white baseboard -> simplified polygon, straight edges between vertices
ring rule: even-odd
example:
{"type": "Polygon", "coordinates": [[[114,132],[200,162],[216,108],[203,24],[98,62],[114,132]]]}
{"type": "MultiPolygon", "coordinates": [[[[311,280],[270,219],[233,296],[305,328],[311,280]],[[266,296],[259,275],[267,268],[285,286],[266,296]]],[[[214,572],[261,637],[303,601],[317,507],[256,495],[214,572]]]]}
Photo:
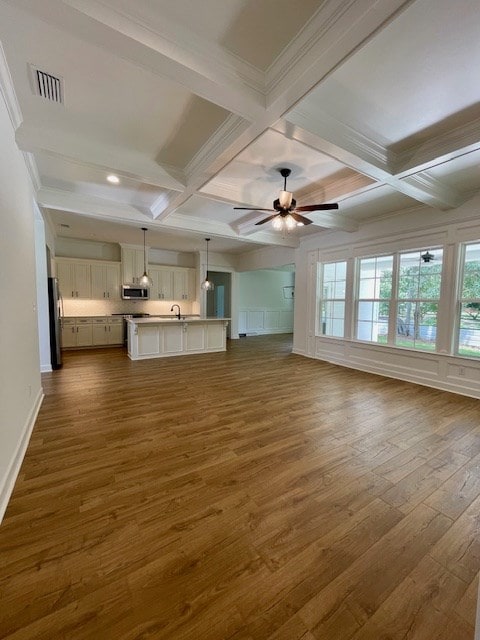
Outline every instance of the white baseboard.
{"type": "Polygon", "coordinates": [[[41,373],[48,373],[53,371],[52,366],[50,365],[41,365],[40,370],[41,373]]]}
{"type": "Polygon", "coordinates": [[[44,397],[43,388],[40,388],[39,392],[35,400],[21,434],[16,451],[4,477],[0,481],[0,524],[2,521],[9,501],[27,449],[36,419],[44,397]]]}

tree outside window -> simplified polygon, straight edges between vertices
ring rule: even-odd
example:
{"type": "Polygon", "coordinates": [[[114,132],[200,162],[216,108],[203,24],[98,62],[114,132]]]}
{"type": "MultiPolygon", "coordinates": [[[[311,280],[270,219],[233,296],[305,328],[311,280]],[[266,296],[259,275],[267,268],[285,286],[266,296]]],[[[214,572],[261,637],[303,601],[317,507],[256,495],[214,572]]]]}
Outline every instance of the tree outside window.
{"type": "Polygon", "coordinates": [[[432,250],[433,259],[427,262],[421,257],[427,252],[423,251],[408,252],[399,254],[399,261],[397,287],[397,314],[395,344],[399,346],[425,350],[435,350],[436,344],[438,305],[440,296],[443,256],[443,252],[441,248],[432,250]]]}

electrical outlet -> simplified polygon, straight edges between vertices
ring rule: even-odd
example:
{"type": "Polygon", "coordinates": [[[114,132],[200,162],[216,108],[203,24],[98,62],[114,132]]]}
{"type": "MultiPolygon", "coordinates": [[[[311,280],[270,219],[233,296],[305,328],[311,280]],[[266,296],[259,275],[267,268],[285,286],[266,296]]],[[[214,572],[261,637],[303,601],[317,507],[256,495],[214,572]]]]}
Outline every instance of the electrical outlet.
{"type": "Polygon", "coordinates": [[[459,367],[458,372],[459,376],[465,376],[465,368],[463,367],[459,367]]]}

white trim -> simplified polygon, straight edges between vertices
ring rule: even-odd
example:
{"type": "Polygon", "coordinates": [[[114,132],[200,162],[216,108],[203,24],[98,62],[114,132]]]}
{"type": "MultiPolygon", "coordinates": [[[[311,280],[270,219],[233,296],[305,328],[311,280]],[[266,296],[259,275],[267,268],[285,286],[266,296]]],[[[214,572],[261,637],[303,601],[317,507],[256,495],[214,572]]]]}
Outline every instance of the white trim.
{"type": "Polygon", "coordinates": [[[13,82],[6,59],[5,53],[2,45],[0,41],[0,93],[3,95],[9,116],[14,130],[18,129],[23,121],[23,117],[14,87],[13,82]]]}
{"type": "Polygon", "coordinates": [[[53,371],[51,365],[41,365],[40,372],[43,373],[49,373],[53,371]]]}
{"type": "Polygon", "coordinates": [[[22,430],[22,434],[17,445],[16,451],[12,458],[9,466],[4,477],[0,482],[0,524],[2,521],[6,510],[18,476],[30,439],[33,428],[44,397],[43,388],[40,389],[24,426],[22,430]]]}

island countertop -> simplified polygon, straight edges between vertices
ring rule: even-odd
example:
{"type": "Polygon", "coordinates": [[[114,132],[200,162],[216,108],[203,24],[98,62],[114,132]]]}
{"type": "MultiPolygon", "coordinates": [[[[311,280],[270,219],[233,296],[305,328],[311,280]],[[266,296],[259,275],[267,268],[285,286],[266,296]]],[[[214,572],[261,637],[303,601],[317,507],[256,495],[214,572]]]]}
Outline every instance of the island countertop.
{"type": "Polygon", "coordinates": [[[222,318],[214,317],[186,316],[181,316],[179,320],[176,316],[160,317],[152,316],[148,317],[127,318],[127,322],[137,325],[173,324],[174,323],[189,323],[222,322],[230,321],[230,318],[220,317],[222,318]]]}

